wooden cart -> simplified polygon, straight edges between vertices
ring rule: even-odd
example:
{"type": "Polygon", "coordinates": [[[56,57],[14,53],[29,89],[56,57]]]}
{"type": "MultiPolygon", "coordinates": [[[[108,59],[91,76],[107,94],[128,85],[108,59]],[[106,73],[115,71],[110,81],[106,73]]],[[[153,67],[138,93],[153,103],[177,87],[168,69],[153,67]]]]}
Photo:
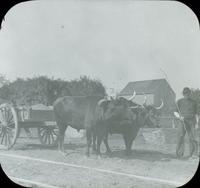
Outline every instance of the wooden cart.
{"type": "Polygon", "coordinates": [[[19,138],[21,128],[27,129],[32,128],[36,128],[37,130],[38,136],[41,143],[42,144],[48,146],[54,145],[57,143],[58,137],[58,129],[55,120],[55,118],[52,106],[47,106],[40,104],[33,106],[29,107],[25,106],[20,106],[16,107],[11,104],[6,103],[0,105],[0,146],[1,148],[10,149],[16,142],[17,138],[19,138]]]}

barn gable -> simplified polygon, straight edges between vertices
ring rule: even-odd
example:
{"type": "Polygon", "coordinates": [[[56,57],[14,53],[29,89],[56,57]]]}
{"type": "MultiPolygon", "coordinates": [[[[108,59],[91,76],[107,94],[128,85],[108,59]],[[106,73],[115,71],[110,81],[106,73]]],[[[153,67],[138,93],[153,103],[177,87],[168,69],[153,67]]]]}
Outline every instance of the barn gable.
{"type": "Polygon", "coordinates": [[[138,93],[136,94],[141,94],[146,93],[144,94],[153,93],[162,86],[164,85],[169,86],[169,88],[173,94],[174,96],[175,94],[173,90],[166,80],[164,79],[156,79],[154,80],[147,80],[141,81],[129,82],[125,87],[120,93],[119,95],[129,95],[134,92],[134,90],[138,93]]]}
{"type": "Polygon", "coordinates": [[[172,109],[175,103],[175,97],[176,97],[175,93],[169,84],[166,80],[167,79],[155,79],[153,80],[147,80],[141,81],[129,82],[125,87],[119,94],[119,96],[122,96],[127,97],[132,95],[135,90],[136,92],[135,102],[141,103],[144,99],[144,94],[147,95],[147,102],[156,106],[160,106],[159,105],[161,102],[162,99],[164,103],[164,106],[162,110],[162,114],[165,116],[167,116],[171,113],[171,109],[172,109]]]}

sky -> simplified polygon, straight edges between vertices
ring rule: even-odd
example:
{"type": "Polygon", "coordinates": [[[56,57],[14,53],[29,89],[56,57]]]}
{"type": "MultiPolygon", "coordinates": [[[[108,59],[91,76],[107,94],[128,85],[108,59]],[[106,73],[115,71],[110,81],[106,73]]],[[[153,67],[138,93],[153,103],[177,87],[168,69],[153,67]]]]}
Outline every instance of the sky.
{"type": "Polygon", "coordinates": [[[175,1],[124,1],[120,0],[114,1],[110,0],[106,1],[74,0],[43,0],[39,1],[27,2],[18,4],[10,9],[6,15],[0,31],[0,74],[5,75],[7,79],[14,80],[18,77],[25,78],[42,75],[69,80],[78,78],[82,75],[86,75],[94,79],[99,79],[110,93],[114,87],[114,92],[118,92],[125,87],[128,82],[133,81],[153,79],[166,78],[178,97],[180,98],[183,87],[200,88],[200,41],[199,24],[198,19],[191,9],[182,3],[175,1]]]}

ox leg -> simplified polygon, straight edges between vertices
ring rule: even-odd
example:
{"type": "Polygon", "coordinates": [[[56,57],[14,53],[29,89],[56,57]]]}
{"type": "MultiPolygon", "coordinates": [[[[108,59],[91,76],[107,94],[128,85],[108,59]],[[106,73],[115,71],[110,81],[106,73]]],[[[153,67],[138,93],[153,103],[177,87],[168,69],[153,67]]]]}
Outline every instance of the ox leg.
{"type": "Polygon", "coordinates": [[[90,129],[86,129],[86,133],[87,143],[86,154],[89,158],[90,153],[90,149],[92,141],[92,133],[90,129]]]}
{"type": "Polygon", "coordinates": [[[128,146],[128,142],[126,136],[123,135],[125,144],[125,151],[127,155],[128,146]]]}
{"type": "Polygon", "coordinates": [[[108,143],[108,135],[107,133],[104,139],[104,143],[106,147],[106,154],[109,154],[107,155],[111,154],[112,151],[111,150],[108,143]]]}
{"type": "Polygon", "coordinates": [[[96,132],[97,138],[97,155],[100,156],[101,156],[101,154],[100,147],[103,140],[104,140],[104,144],[105,144],[108,151],[110,150],[109,145],[108,147],[107,136],[106,138],[107,134],[108,134],[106,125],[102,124],[100,125],[102,126],[97,126],[96,132]]]}
{"type": "Polygon", "coordinates": [[[102,127],[101,131],[100,128],[97,135],[97,155],[100,156],[101,156],[101,150],[100,149],[102,141],[104,140],[104,144],[105,144],[107,149],[109,150],[108,141],[107,143],[107,138],[105,137],[106,135],[104,128],[102,127]]]}
{"type": "Polygon", "coordinates": [[[93,133],[93,141],[92,148],[94,153],[96,153],[97,149],[96,145],[97,137],[96,133],[93,133]]]}
{"type": "Polygon", "coordinates": [[[100,156],[101,156],[101,153],[100,148],[103,138],[101,135],[98,135],[97,138],[97,155],[100,156]]]}
{"type": "Polygon", "coordinates": [[[63,153],[64,153],[64,139],[65,133],[67,126],[61,125],[59,127],[59,131],[58,146],[58,150],[63,153]]]}
{"type": "Polygon", "coordinates": [[[133,139],[132,141],[128,135],[123,135],[125,143],[126,149],[125,148],[125,153],[126,155],[130,155],[131,154],[131,150],[133,139]]]}
{"type": "Polygon", "coordinates": [[[127,155],[131,155],[132,151],[131,149],[132,147],[133,140],[130,140],[128,143],[128,144],[127,148],[128,146],[127,151],[127,155]]]}

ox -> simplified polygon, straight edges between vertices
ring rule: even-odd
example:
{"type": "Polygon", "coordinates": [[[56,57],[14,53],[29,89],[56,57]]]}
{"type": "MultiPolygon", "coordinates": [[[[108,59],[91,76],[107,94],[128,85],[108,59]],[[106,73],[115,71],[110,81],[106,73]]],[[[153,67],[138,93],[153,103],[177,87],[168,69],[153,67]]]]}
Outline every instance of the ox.
{"type": "Polygon", "coordinates": [[[60,150],[63,154],[64,152],[64,137],[67,126],[70,126],[78,131],[81,129],[85,129],[86,131],[87,142],[86,155],[90,156],[89,155],[89,151],[92,141],[92,135],[93,129],[96,124],[96,122],[99,118],[97,117],[101,115],[101,109],[98,110],[99,114],[97,114],[97,109],[96,111],[98,101],[102,99],[104,97],[100,96],[66,96],[64,97],[59,98],[54,102],[53,107],[56,121],[59,129],[58,146],[59,152],[60,150]]]}
{"type": "Polygon", "coordinates": [[[135,95],[135,93],[131,99],[126,99],[122,97],[118,98],[114,100],[101,100],[98,104],[103,110],[103,117],[100,122],[99,120],[95,128],[95,134],[97,137],[97,154],[99,155],[101,154],[100,150],[100,146],[103,139],[108,153],[112,152],[111,151],[108,144],[108,134],[122,134],[125,144],[126,149],[126,153],[128,156],[131,152],[131,150],[132,144],[138,133],[140,128],[145,125],[150,125],[154,127],[159,127],[158,121],[151,121],[152,117],[155,114],[151,111],[153,110],[157,110],[163,107],[163,102],[162,102],[161,106],[156,108],[151,105],[146,105],[146,103],[142,104],[144,105],[139,105],[133,102],[132,101],[132,100],[135,95]]]}

